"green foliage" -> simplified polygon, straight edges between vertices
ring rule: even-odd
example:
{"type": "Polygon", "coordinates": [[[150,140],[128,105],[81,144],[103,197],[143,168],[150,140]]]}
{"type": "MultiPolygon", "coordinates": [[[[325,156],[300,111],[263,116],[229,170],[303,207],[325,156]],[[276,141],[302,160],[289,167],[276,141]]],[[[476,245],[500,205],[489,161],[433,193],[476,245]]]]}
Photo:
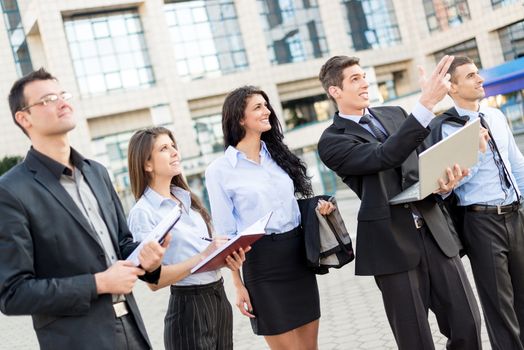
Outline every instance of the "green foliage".
{"type": "Polygon", "coordinates": [[[5,156],[4,158],[0,160],[0,176],[6,172],[14,166],[19,163],[23,160],[23,158],[19,156],[5,156]]]}

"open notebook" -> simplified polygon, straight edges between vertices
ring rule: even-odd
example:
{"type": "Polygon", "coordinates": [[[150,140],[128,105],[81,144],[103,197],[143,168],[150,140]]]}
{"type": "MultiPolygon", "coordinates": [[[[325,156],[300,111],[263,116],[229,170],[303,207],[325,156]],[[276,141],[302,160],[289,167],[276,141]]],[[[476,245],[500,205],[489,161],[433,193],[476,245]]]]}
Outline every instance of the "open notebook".
{"type": "Polygon", "coordinates": [[[259,239],[265,234],[265,229],[273,212],[271,211],[240,233],[231,237],[231,239],[208,256],[192,269],[190,273],[197,273],[215,270],[220,268],[226,265],[225,259],[229,255],[240,248],[245,249],[259,239]]]}

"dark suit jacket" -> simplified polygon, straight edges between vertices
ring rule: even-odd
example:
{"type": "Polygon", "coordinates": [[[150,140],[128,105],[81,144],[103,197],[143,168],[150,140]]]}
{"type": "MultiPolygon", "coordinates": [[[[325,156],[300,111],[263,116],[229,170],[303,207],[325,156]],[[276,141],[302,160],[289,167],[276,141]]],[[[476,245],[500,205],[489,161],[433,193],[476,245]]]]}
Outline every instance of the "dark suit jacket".
{"type": "MultiPolygon", "coordinates": [[[[115,317],[110,294],[97,295],[94,274],[107,269],[104,251],[90,225],[69,195],[49,169],[36,157],[34,151],[30,149],[25,160],[0,178],[0,310],[7,315],[31,315],[41,349],[87,349],[102,349],[113,350],[115,346],[115,317]]],[[[121,204],[113,188],[106,170],[103,166],[93,161],[83,159],[82,173],[97,199],[119,259],[127,257],[136,246],[128,229],[121,204]]],[[[146,331],[133,295],[129,294],[125,298],[144,338],[149,342],[146,331]]]]}
{"type": "MultiPolygon", "coordinates": [[[[460,255],[463,256],[465,252],[462,241],[464,242],[463,237],[465,208],[458,205],[458,197],[453,192],[444,199],[440,201],[440,204],[446,217],[450,224],[451,229],[456,233],[456,237],[461,247],[460,255]]],[[[420,150],[426,149],[442,140],[442,126],[445,124],[449,124],[458,127],[463,127],[470,118],[467,116],[460,116],[455,108],[453,107],[432,120],[428,127],[430,130],[430,135],[425,140],[420,150]]]]}
{"type": "MultiPolygon", "coordinates": [[[[383,144],[379,143],[373,135],[357,123],[340,117],[336,114],[332,125],[325,130],[320,139],[318,149],[321,160],[341,178],[361,199],[358,221],[356,247],[356,275],[378,275],[396,273],[409,270],[417,266],[421,257],[420,235],[414,224],[411,208],[409,204],[389,205],[388,200],[418,180],[418,158],[415,150],[429,133],[412,115],[408,116],[406,112],[400,107],[369,108],[371,113],[380,121],[390,136],[383,144]]],[[[425,220],[442,252],[451,258],[458,254],[458,248],[441,210],[433,195],[414,204],[425,220]]]]}

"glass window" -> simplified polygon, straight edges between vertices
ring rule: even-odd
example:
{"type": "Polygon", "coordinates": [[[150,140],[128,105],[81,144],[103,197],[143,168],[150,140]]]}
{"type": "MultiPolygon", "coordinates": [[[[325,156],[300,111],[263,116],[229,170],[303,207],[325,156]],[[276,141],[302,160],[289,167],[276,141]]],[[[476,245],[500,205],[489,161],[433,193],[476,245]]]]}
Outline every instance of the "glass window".
{"type": "Polygon", "coordinates": [[[117,90],[139,88],[152,86],[155,82],[153,71],[150,61],[139,16],[135,10],[124,10],[113,12],[79,15],[64,19],[65,30],[81,95],[94,95],[117,90]]]}
{"type": "Polygon", "coordinates": [[[127,163],[127,152],[129,141],[133,133],[134,132],[124,132],[93,139],[92,142],[93,148],[95,153],[94,158],[106,166],[111,176],[114,185],[126,212],[130,209],[134,202],[131,191],[127,163]]]}
{"type": "Polygon", "coordinates": [[[4,16],[4,20],[11,47],[14,60],[18,75],[22,76],[29,73],[33,70],[31,59],[24,31],[22,24],[18,6],[16,0],[0,0],[1,8],[4,16]]]}
{"type": "Polygon", "coordinates": [[[521,21],[501,29],[498,32],[502,48],[505,61],[513,60],[524,56],[524,21],[521,21]]]}
{"type": "Polygon", "coordinates": [[[233,0],[225,0],[207,1],[199,0],[197,1],[165,1],[164,10],[169,28],[176,58],[177,71],[180,77],[187,80],[219,76],[245,70],[248,66],[247,58],[237,18],[236,11],[233,0]]]}
{"type": "Polygon", "coordinates": [[[198,118],[194,120],[194,126],[197,136],[197,141],[200,147],[200,154],[202,155],[211,154],[224,151],[222,124],[222,119],[220,114],[215,115],[212,115],[198,118]]]}
{"type": "Polygon", "coordinates": [[[463,42],[440,51],[438,51],[433,54],[436,62],[439,62],[441,58],[445,55],[464,56],[471,58],[479,69],[482,68],[481,61],[476,42],[476,39],[472,39],[465,42],[463,42]]]}
{"type": "Polygon", "coordinates": [[[495,9],[496,8],[505,6],[516,3],[520,2],[522,0],[491,0],[492,7],[495,9]]]}
{"type": "Polygon", "coordinates": [[[491,96],[486,99],[489,106],[500,108],[506,117],[511,128],[514,134],[520,135],[516,139],[518,145],[521,149],[524,149],[523,136],[524,138],[524,89],[520,89],[506,94],[491,96]]]}
{"type": "Polygon", "coordinates": [[[465,21],[470,19],[470,14],[467,0],[424,0],[423,2],[428,28],[430,32],[437,31],[443,31],[459,25],[465,21]]]}
{"type": "Polygon", "coordinates": [[[393,5],[392,0],[342,0],[342,10],[346,19],[346,30],[349,36],[352,40],[352,46],[356,51],[386,47],[395,45],[401,43],[401,37],[393,5]]]}
{"type": "Polygon", "coordinates": [[[398,97],[395,85],[395,83],[394,79],[390,79],[392,80],[387,80],[380,82],[378,82],[378,86],[379,92],[381,95],[384,101],[386,101],[394,99],[398,97]]]}
{"type": "Polygon", "coordinates": [[[270,59],[272,64],[281,64],[304,61],[310,59],[321,57],[327,53],[327,43],[320,17],[317,1],[287,0],[258,0],[259,11],[263,24],[270,59]]]}
{"type": "Polygon", "coordinates": [[[334,111],[332,110],[330,102],[325,94],[288,101],[282,103],[284,118],[287,130],[290,130],[296,127],[320,121],[328,120],[332,115],[334,111]]]}

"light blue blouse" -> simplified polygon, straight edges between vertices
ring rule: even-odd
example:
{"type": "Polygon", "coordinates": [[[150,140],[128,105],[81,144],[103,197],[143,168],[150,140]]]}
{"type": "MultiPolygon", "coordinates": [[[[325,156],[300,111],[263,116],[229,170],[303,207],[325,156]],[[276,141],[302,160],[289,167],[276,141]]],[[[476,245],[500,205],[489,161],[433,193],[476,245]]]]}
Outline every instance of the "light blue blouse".
{"type": "MultiPolygon", "coordinates": [[[[179,187],[173,186],[170,192],[181,202],[183,206],[180,219],[175,225],[171,231],[172,237],[171,243],[167,249],[163,259],[163,264],[167,265],[179,263],[203,251],[210,243],[202,238],[209,237],[205,222],[200,214],[191,208],[191,200],[189,192],[179,187]]],[[[136,241],[140,241],[147,236],[166,214],[170,212],[177,204],[173,199],[163,197],[152,189],[148,187],[142,196],[133,207],[129,213],[128,224],[133,236],[136,241]]],[[[190,275],[174,284],[179,286],[208,284],[216,281],[221,278],[220,270],[200,273],[190,275]]]]}
{"type": "Polygon", "coordinates": [[[235,234],[242,231],[270,211],[274,211],[266,228],[266,233],[283,233],[291,230],[300,224],[300,213],[297,201],[294,195],[294,185],[288,174],[275,163],[268,151],[264,142],[262,142],[260,153],[260,164],[247,159],[246,155],[230,145],[224,155],[211,163],[206,171],[206,186],[208,191],[215,230],[220,234],[235,234]]]}

